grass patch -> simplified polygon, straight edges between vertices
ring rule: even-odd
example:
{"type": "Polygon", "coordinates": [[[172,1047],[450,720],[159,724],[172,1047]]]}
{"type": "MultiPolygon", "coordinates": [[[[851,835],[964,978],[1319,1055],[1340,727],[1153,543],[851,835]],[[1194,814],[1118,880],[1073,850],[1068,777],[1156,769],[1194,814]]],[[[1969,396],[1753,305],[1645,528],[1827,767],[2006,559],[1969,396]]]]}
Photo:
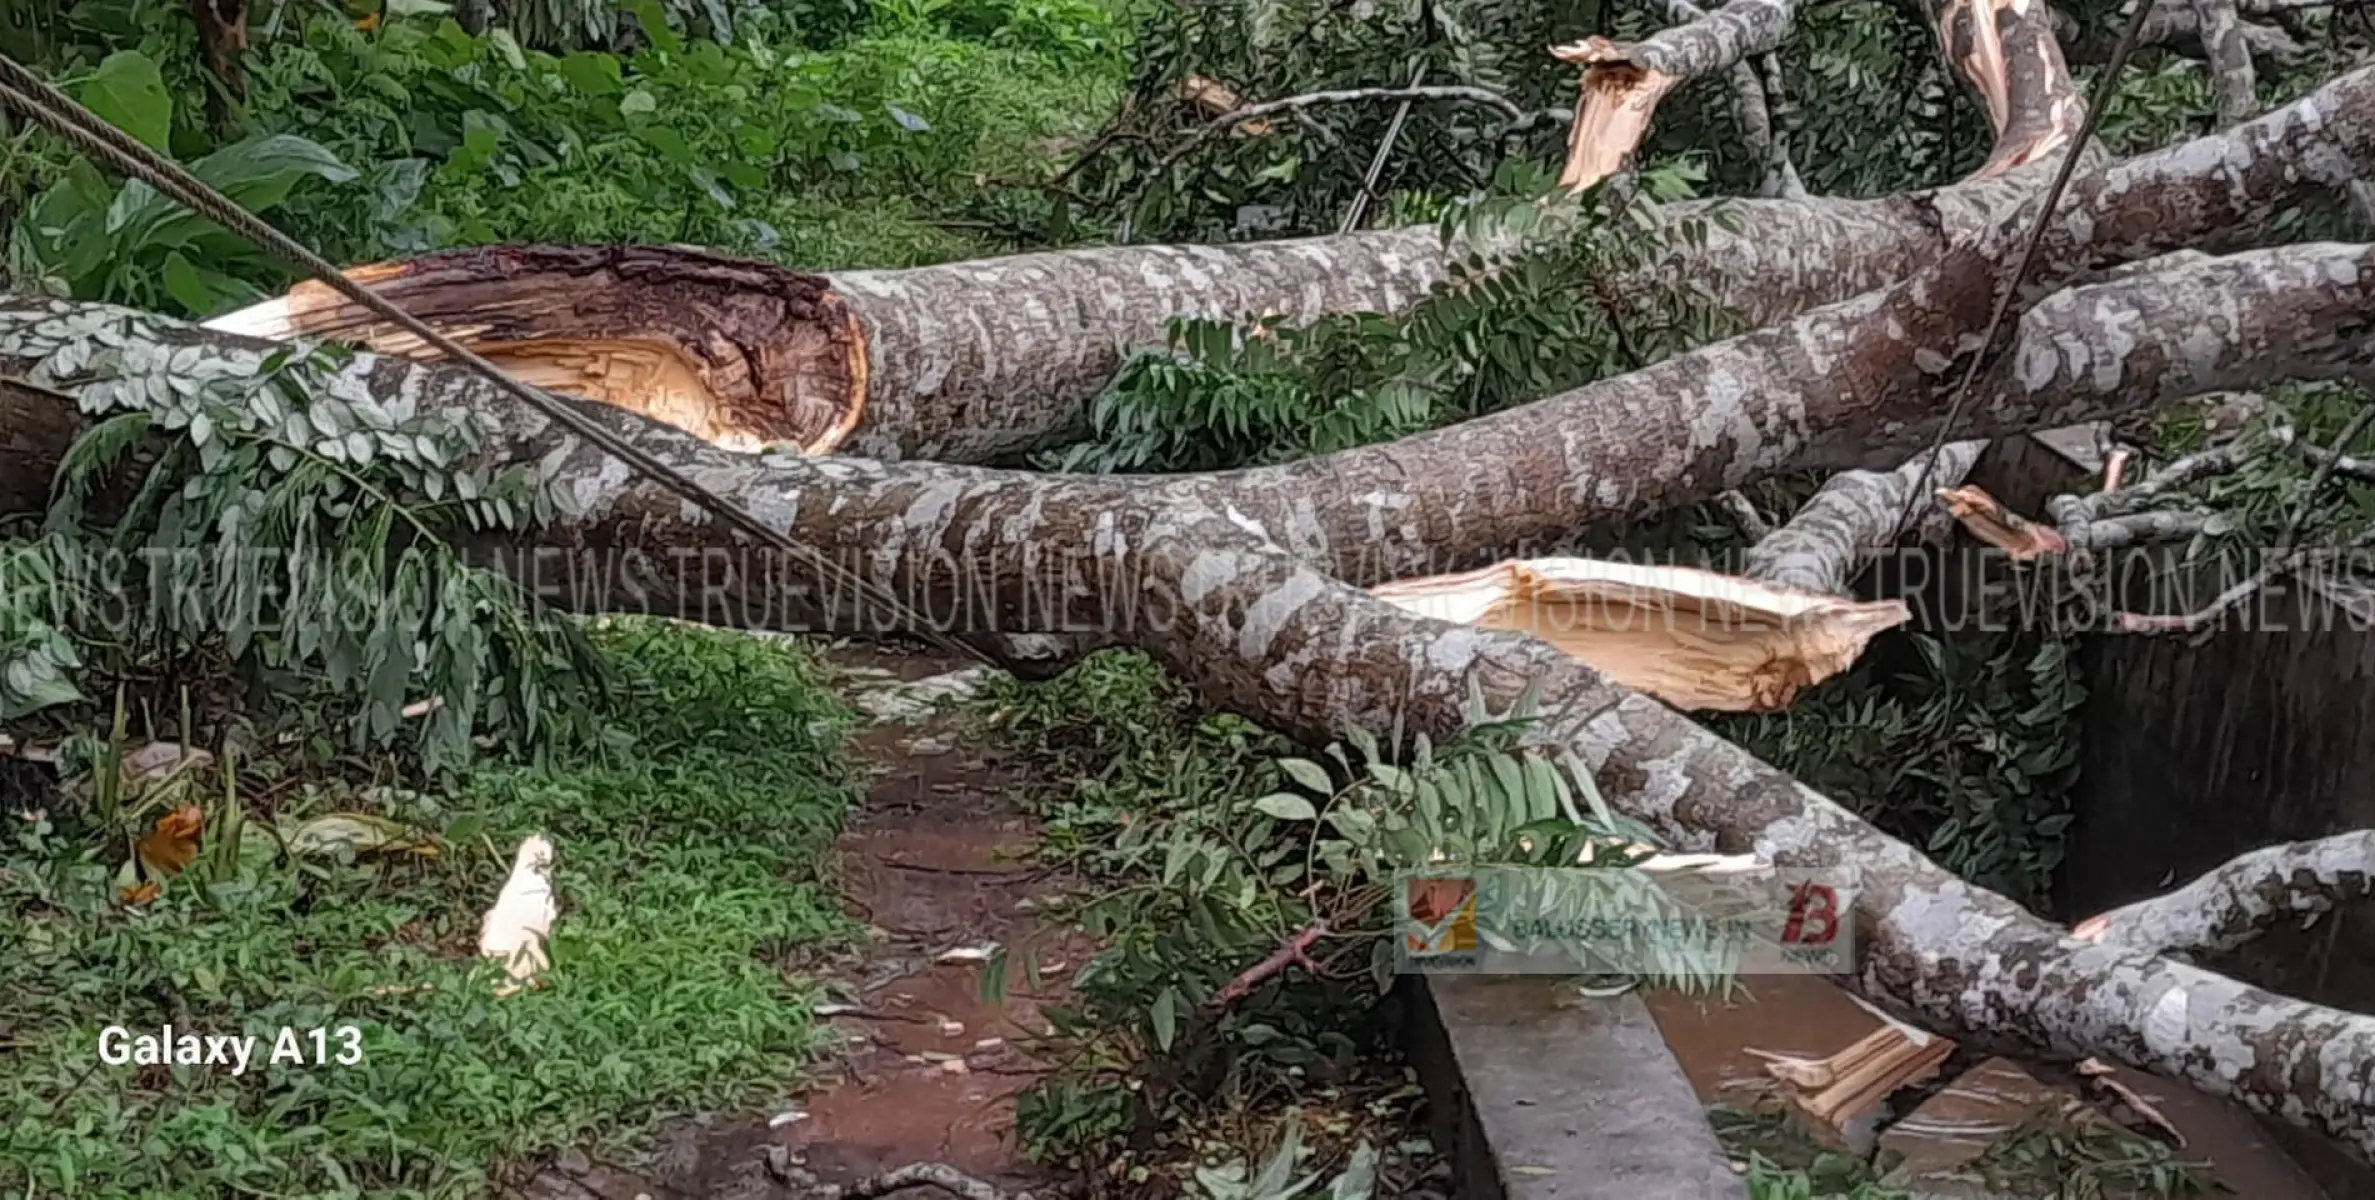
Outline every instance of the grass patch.
{"type": "Polygon", "coordinates": [[[360,809],[446,832],[444,854],[343,862],[259,855],[208,888],[177,877],[146,907],[122,907],[110,879],[121,848],[82,833],[70,803],[40,820],[9,816],[0,878],[0,1191],[40,1196],[481,1195],[505,1171],[572,1143],[614,1152],[669,1115],[746,1107],[791,1081],[814,1046],[804,993],[779,964],[790,947],[838,938],[846,926],[813,871],[855,790],[844,746],[855,715],[830,694],[808,655],[783,643],[670,625],[616,621],[594,635],[618,660],[625,685],[605,705],[612,733],[602,744],[536,761],[490,761],[436,796],[331,785],[283,785],[243,798],[256,821],[360,809]],[[491,996],[474,940],[519,838],[535,831],[555,840],[561,907],[547,987],[501,1000],[491,996]],[[153,1034],[164,1023],[199,1033],[261,1035],[259,1061],[279,1028],[358,1027],[364,1061],[350,1066],[254,1065],[239,1079],[222,1068],[102,1066],[96,1040],[110,1023],[153,1034]]]}

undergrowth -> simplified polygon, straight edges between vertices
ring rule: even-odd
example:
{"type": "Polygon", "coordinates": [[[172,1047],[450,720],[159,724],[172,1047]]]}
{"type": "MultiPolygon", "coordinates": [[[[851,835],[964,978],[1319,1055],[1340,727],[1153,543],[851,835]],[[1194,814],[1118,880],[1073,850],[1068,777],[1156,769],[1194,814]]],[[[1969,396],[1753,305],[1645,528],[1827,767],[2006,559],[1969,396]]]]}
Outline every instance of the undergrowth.
{"type": "MultiPolygon", "coordinates": [[[[1605,809],[1588,770],[1517,749],[1532,711],[1474,712],[1470,733],[1446,745],[1356,731],[1315,758],[1234,717],[1196,715],[1180,687],[1146,658],[1107,653],[1044,685],[996,684],[977,699],[976,715],[989,734],[1063,781],[1040,796],[1044,854],[1092,880],[1057,913],[1102,947],[1073,978],[1076,1002],[1049,1014],[1070,1065],[1018,1101],[1017,1131],[1035,1157],[1081,1168],[1118,1187],[1181,1172],[1200,1154],[1188,1131],[1275,1115],[1283,1104],[1352,1105],[1415,1092],[1398,1065],[1395,931],[1408,919],[1396,896],[1410,871],[1459,872],[1490,866],[1627,865],[1656,842],[1648,830],[1605,809]],[[1315,968],[1258,969],[1295,945],[1315,968]]],[[[1572,972],[1613,982],[1695,990],[1728,986],[1729,961],[1714,947],[1675,944],[1655,971],[1631,960],[1574,958],[1572,972]]],[[[1585,894],[1539,908],[1541,916],[1587,918],[1603,903],[1636,915],[1657,898],[1585,894]]],[[[1377,1129],[1361,1127],[1331,1141],[1332,1155],[1380,1154],[1389,1174],[1407,1160],[1377,1129]]]]}
{"type": "Polygon", "coordinates": [[[667,1116],[737,1109],[786,1084],[811,1048],[805,997],[786,971],[789,951],[842,928],[812,870],[854,789],[845,750],[852,719],[801,652],[774,642],[659,623],[582,624],[546,611],[453,548],[470,531],[531,535],[557,513],[543,466],[476,466],[480,428],[353,389],[334,350],[212,351],[176,345],[147,318],[85,313],[36,325],[19,343],[34,365],[21,387],[72,383],[92,421],[65,455],[46,514],[0,532],[0,699],[8,708],[0,793],[0,1184],[10,1192],[130,1197],[262,1194],[472,1196],[563,1145],[618,1152],[667,1116]],[[528,834],[554,841],[562,906],[544,987],[497,998],[473,933],[528,834]],[[263,1065],[241,1078],[216,1065],[110,1065],[97,1041],[111,1024],[137,1034],[323,1034],[350,1061],[263,1065]]]}
{"type": "MultiPolygon", "coordinates": [[[[1047,205],[1037,190],[1005,186],[1036,171],[1052,143],[1080,135],[1114,99],[1127,33],[1103,6],[1060,0],[875,5],[828,41],[766,10],[746,14],[730,42],[682,35],[650,0],[620,4],[637,36],[589,48],[532,50],[504,31],[473,36],[429,5],[362,26],[306,5],[291,9],[287,29],[249,54],[249,98],[233,121],[209,122],[187,4],[116,0],[77,6],[41,39],[37,62],[100,114],[193,165],[199,174],[337,262],[364,262],[451,246],[522,241],[693,243],[806,267],[891,266],[987,254],[1044,236],[1047,205]]],[[[86,297],[202,317],[280,290],[288,275],[241,244],[188,218],[175,227],[108,221],[109,208],[142,185],[117,185],[41,132],[0,123],[0,211],[9,277],[86,297]]]]}
{"type": "Polygon", "coordinates": [[[13,1194],[149,1197],[254,1194],[469,1196],[485,1194],[491,1175],[569,1145],[621,1152],[664,1117],[749,1107],[790,1082],[812,1048],[806,993],[788,981],[780,960],[792,945],[841,936],[845,923],[811,873],[853,791],[841,742],[852,721],[806,655],[777,643],[659,623],[621,622],[593,634],[622,677],[598,711],[605,737],[538,763],[510,756],[480,762],[440,789],[389,788],[286,761],[234,756],[235,771],[203,772],[171,800],[203,808],[219,867],[176,875],[147,903],[127,907],[115,884],[127,832],[102,826],[72,788],[36,810],[9,813],[0,869],[9,945],[0,954],[0,1182],[13,1194]],[[497,999],[475,942],[480,915],[499,890],[518,839],[537,832],[557,845],[556,892],[564,898],[543,987],[497,999]],[[257,1065],[242,1079],[214,1067],[103,1066],[96,1040],[107,1023],[154,1036],[164,1026],[210,1033],[359,1029],[359,1064],[257,1065]],[[358,812],[406,828],[405,845],[359,855],[282,848],[281,837],[333,812],[358,812]],[[236,812],[248,831],[226,849],[224,819],[236,812]]]}

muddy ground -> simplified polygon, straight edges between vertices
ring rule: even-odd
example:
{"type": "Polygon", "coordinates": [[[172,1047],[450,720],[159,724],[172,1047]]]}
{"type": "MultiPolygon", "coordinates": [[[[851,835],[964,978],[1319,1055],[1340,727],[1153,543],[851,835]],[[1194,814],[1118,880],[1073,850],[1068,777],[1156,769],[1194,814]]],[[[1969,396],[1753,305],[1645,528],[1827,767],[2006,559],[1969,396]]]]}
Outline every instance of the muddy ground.
{"type": "MultiPolygon", "coordinates": [[[[1032,1050],[1047,1027],[1039,1005],[1060,998],[1062,981],[1086,959],[1087,949],[1035,917],[1032,904],[1059,896],[1066,884],[1029,862],[1037,830],[1013,798],[1018,780],[1011,769],[968,748],[953,715],[931,711],[931,698],[965,686],[964,664],[928,656],[845,648],[828,655],[847,693],[877,721],[856,743],[878,774],[836,845],[834,879],[852,915],[871,929],[868,945],[810,966],[804,973],[831,981],[840,999],[821,1019],[843,1037],[843,1049],[775,1112],[674,1127],[642,1162],[609,1165],[567,1152],[519,1193],[534,1200],[771,1200],[811,1196],[809,1180],[842,1184],[917,1161],[944,1163],[1008,1191],[1045,1187],[1051,1180],[1029,1168],[1012,1136],[1014,1098],[1049,1068],[1032,1050]],[[990,943],[1011,947],[1004,1003],[983,1002],[979,952],[990,943]],[[1020,964],[1026,949],[1038,954],[1040,988],[1032,989],[1020,964]]],[[[892,1194],[940,1195],[930,1188],[892,1194]]]]}

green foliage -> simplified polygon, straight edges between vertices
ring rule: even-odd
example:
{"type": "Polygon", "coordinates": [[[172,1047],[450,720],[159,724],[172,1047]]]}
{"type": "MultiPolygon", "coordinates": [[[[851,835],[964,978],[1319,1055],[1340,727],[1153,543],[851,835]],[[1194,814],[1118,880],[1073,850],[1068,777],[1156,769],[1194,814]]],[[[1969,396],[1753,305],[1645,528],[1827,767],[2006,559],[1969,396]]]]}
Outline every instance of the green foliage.
{"type": "MultiPolygon", "coordinates": [[[[94,670],[128,673],[139,663],[217,650],[256,683],[293,680],[348,709],[351,744],[385,749],[404,738],[438,767],[466,760],[477,736],[533,744],[570,723],[579,697],[602,673],[571,626],[544,617],[508,583],[464,563],[451,540],[466,531],[535,528],[554,517],[556,495],[541,463],[490,467],[472,461],[479,431],[399,395],[383,401],[336,382],[347,351],[328,347],[237,358],[157,339],[155,329],[99,313],[53,321],[27,341],[38,379],[79,381],[82,410],[98,419],[61,460],[45,539],[30,549],[46,557],[47,595],[11,588],[34,607],[5,627],[26,630],[25,652],[5,672],[43,679],[39,662],[62,665],[41,629],[62,629],[94,670]],[[419,695],[442,701],[423,721],[408,720],[401,711],[419,695]],[[98,493],[126,498],[103,518],[89,504],[98,493]],[[139,455],[148,434],[162,439],[162,453],[139,455]]],[[[69,700],[53,683],[51,701],[69,700]]]]}
{"type": "MultiPolygon", "coordinates": [[[[1071,470],[1194,470],[1283,461],[1383,441],[1516,405],[1637,367],[1718,337],[1730,326],[1705,292],[1685,278],[1653,287],[1630,281],[1657,278],[1663,255],[1704,238],[1705,218],[1662,222],[1652,202],[1599,190],[1573,207],[1551,204],[1544,180],[1512,170],[1503,179],[1513,194],[1458,206],[1442,217],[1441,235],[1450,245],[1520,248],[1472,252],[1406,315],[1350,313],[1295,325],[1274,319],[1249,326],[1199,319],[1174,322],[1167,351],[1136,354],[1092,406],[1093,440],[1056,454],[1055,464],[1071,470]]],[[[1687,194],[1688,175],[1670,170],[1645,176],[1643,191],[1660,201],[1687,194]]]]}
{"type": "MultiPolygon", "coordinates": [[[[1784,85],[1792,102],[1784,116],[1798,124],[1789,146],[1805,186],[1816,194],[1871,196],[1948,183],[1982,164],[1992,140],[1979,100],[1949,72],[1937,49],[1937,38],[1921,6],[1877,0],[1851,0],[1801,9],[1782,54],[1784,85]]],[[[1710,140],[1737,141],[1729,129],[1717,129],[1710,140]]]]}
{"type": "MultiPolygon", "coordinates": [[[[1174,149],[1216,113],[1177,98],[1191,76],[1217,81],[1246,103],[1318,91],[1402,86],[1421,68],[1430,84],[1460,83],[1500,91],[1523,111],[1572,106],[1573,71],[1539,50],[1587,31],[1605,6],[1597,0],[1538,4],[1467,0],[1422,4],[1402,0],[1341,4],[1318,0],[1227,0],[1217,3],[1146,6],[1129,83],[1132,102],[1114,118],[1111,137],[1074,174],[1067,217],[1083,224],[1125,224],[1135,241],[1210,242],[1240,235],[1240,209],[1254,205],[1280,214],[1278,233],[1332,233],[1363,186],[1363,172],[1396,112],[1396,105],[1371,101],[1307,109],[1253,134],[1205,138],[1186,154],[1174,149]]],[[[1496,108],[1427,102],[1413,105],[1378,190],[1443,200],[1480,189],[1515,158],[1548,159],[1564,139],[1549,121],[1515,122],[1496,108]]]]}
{"type": "MultiPolygon", "coordinates": [[[[1459,866],[1574,864],[1585,847],[1655,844],[1647,830],[1608,811],[1583,765],[1518,748],[1532,709],[1491,715],[1473,698],[1471,730],[1450,745],[1352,730],[1319,761],[1294,756],[1286,744],[1232,717],[1192,719],[1177,688],[1146,660],[1107,654],[1044,686],[1005,685],[984,696],[999,737],[1075,780],[1047,800],[1046,852],[1083,870],[1099,887],[1065,904],[1062,915],[1104,947],[1074,979],[1077,1004],[1049,1014],[1060,1035],[1081,1047],[1073,1067],[1020,1099],[1017,1122],[1026,1145],[1046,1160],[1100,1161],[1117,1135],[1163,1128],[1214,1103],[1346,1078],[1387,1033],[1377,1018],[1394,975],[1391,886],[1405,869],[1459,866]],[[1308,950],[1330,978],[1317,981],[1294,969],[1243,984],[1239,976],[1317,924],[1326,928],[1308,950]]],[[[1693,989],[1726,976],[1713,951],[1644,982],[1693,989]]],[[[1621,866],[1633,860],[1622,852],[1594,856],[1594,865],[1621,866]]],[[[1004,979],[1005,963],[996,961],[984,978],[1004,979]]]]}
{"type": "MultiPolygon", "coordinates": [[[[2077,721],[2085,695],[2070,636],[2039,630],[1961,632],[1950,638],[1910,635],[1919,665],[1903,664],[1893,674],[1868,666],[1807,695],[1780,713],[1711,717],[1708,727],[1929,853],[1955,873],[2032,905],[2043,904],[2063,857],[2079,743],[2077,721]]],[[[1885,642],[1872,651],[1875,662],[1887,651],[1885,642]]]]}
{"type": "MultiPolygon", "coordinates": [[[[892,265],[985,253],[980,237],[1038,221],[1046,202],[977,185],[975,177],[1019,175],[1043,152],[1039,143],[1094,119],[1120,70],[1121,35],[1110,14],[1081,0],[982,1],[913,19],[886,8],[871,32],[821,52],[806,48],[782,18],[761,10],[738,17],[737,42],[681,37],[663,21],[627,48],[538,51],[502,28],[475,37],[441,14],[414,9],[365,31],[337,14],[292,11],[283,33],[251,51],[245,127],[220,137],[192,115],[203,76],[166,51],[173,33],[192,39],[183,5],[172,19],[134,5],[155,35],[128,39],[117,22],[71,25],[89,38],[52,47],[61,79],[146,135],[170,124],[174,150],[206,178],[336,261],[366,261],[453,245],[501,242],[691,242],[808,266],[892,265]]],[[[0,218],[10,222],[9,274],[75,295],[203,316],[287,285],[286,273],[190,215],[157,213],[141,184],[118,189],[47,136],[25,130],[0,141],[9,184],[0,188],[0,218]]]]}
{"type": "Polygon", "coordinates": [[[853,789],[844,742],[856,715],[830,697],[812,660],[779,642],[634,620],[595,633],[623,679],[599,711],[609,735],[588,750],[539,763],[517,757],[479,763],[451,792],[434,794],[260,775],[204,793],[213,866],[194,865],[143,907],[120,907],[110,878],[124,842],[81,805],[9,822],[0,853],[0,907],[13,912],[8,954],[0,954],[0,1026],[11,1030],[10,1069],[0,1081],[0,1185],[13,1194],[148,1198],[242,1194],[467,1197],[487,1194],[497,1172],[571,1145],[616,1152],[669,1116],[736,1109],[779,1094],[814,1047],[806,996],[786,981],[786,949],[847,932],[812,872],[853,789]],[[249,1072],[98,1066],[99,1017],[153,1035],[160,1026],[272,1036],[278,1028],[357,1027],[361,1064],[302,1068],[258,1062],[249,1072]],[[474,946],[480,914],[500,889],[516,840],[533,831],[554,839],[561,907],[542,988],[498,999],[474,946]],[[271,830],[333,811],[362,812],[423,832],[435,852],[322,856],[285,848],[271,830]],[[226,837],[226,819],[244,811],[246,833],[226,837]]]}
{"type": "MultiPolygon", "coordinates": [[[[134,180],[113,188],[86,162],[79,161],[33,203],[17,233],[15,274],[47,280],[61,294],[109,300],[147,309],[178,309],[201,314],[262,296],[251,280],[272,278],[278,266],[265,252],[134,180]]],[[[224,147],[189,165],[192,174],[254,213],[268,214],[283,204],[302,179],[348,182],[358,176],[322,146],[298,136],[256,136],[224,147]]]]}
{"type": "Polygon", "coordinates": [[[2026,1126],[1997,1141],[1971,1168],[1972,1173],[1986,1180],[1993,1190],[2016,1194],[2034,1194],[2046,1190],[2070,1200],[2155,1200],[2209,1194],[2213,1187],[2206,1170],[2208,1164],[2183,1161],[2162,1142],[2137,1136],[2101,1120],[2078,1120],[2049,1112],[2031,1119],[2026,1126]]]}

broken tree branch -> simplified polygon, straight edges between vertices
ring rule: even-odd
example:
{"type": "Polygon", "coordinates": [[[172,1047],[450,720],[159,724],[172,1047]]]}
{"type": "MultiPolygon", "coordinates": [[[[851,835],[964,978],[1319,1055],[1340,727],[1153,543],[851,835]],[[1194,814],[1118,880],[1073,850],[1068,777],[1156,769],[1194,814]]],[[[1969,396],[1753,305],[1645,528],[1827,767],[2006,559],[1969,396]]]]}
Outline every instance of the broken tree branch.
{"type": "Polygon", "coordinates": [[[1735,0],[1710,14],[1683,4],[1669,6],[1694,15],[1637,43],[1616,43],[1600,36],[1551,48],[1552,56],[1584,67],[1569,149],[1559,183],[1578,192],[1621,171],[1630,159],[1646,131],[1660,97],[1680,82],[1745,65],[1747,58],[1772,52],[1786,39],[1797,0],[1735,0]]]}
{"type": "Polygon", "coordinates": [[[1999,177],[2024,166],[2049,160],[2067,148],[2084,121],[2085,103],[2069,75],[2046,3],[2019,0],[1928,0],[1934,28],[1946,59],[1980,97],[1996,137],[1994,150],[1974,176],[1982,178],[1999,177]]]}
{"type": "Polygon", "coordinates": [[[1934,459],[1925,452],[1893,471],[1848,471],[1832,477],[1785,525],[1759,540],[1749,553],[1745,567],[1750,575],[1783,586],[1825,594],[1845,594],[1863,559],[1894,544],[1905,532],[1898,521],[1907,511],[1920,512],[1909,500],[1960,483],[1987,445],[1986,441],[1950,443],[1934,459]]]}
{"type": "Polygon", "coordinates": [[[1214,1009],[1225,1008],[1249,995],[1264,982],[1281,974],[1290,966],[1299,967],[1313,979],[1323,978],[1323,971],[1308,957],[1310,949],[1328,933],[1327,922],[1317,921],[1306,926],[1284,941],[1275,951],[1241,973],[1211,997],[1209,1003],[1214,1009]]]}
{"type": "Polygon", "coordinates": [[[2278,919],[2327,913],[2339,904],[2375,895],[2375,831],[2360,830],[2305,842],[2268,846],[2239,855],[2172,892],[2142,900],[2081,921],[2072,928],[2072,936],[2085,941],[2123,945],[2158,954],[2215,955],[2238,948],[2266,932],[2278,919]]]}
{"type": "Polygon", "coordinates": [[[2215,85],[2218,119],[2225,124],[2247,119],[2257,108],[2256,81],[2251,50],[2244,36],[2244,28],[2234,0],[2191,0],[2215,85]]]}

